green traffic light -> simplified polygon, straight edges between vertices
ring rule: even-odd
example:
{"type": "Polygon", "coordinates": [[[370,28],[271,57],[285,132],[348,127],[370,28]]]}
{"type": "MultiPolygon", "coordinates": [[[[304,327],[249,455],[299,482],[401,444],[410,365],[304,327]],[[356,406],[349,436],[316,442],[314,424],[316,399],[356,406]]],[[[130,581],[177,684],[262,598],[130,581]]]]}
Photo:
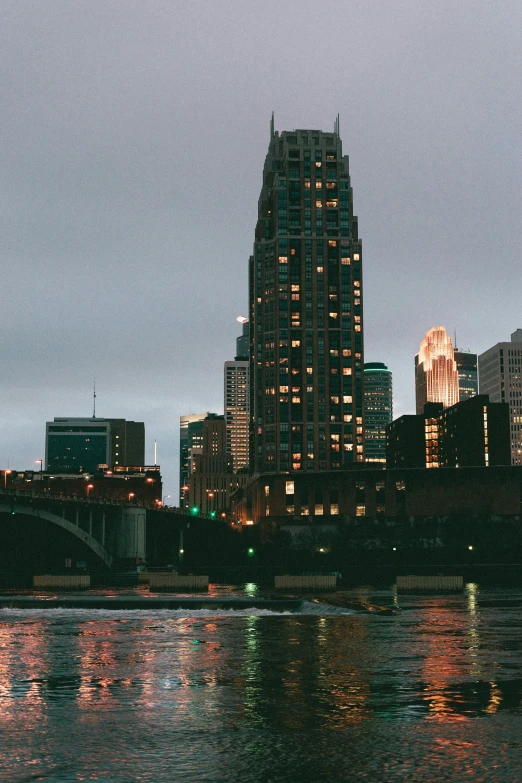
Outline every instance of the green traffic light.
{"type": "Polygon", "coordinates": [[[191,508],[191,513],[193,514],[197,514],[199,510],[198,507],[195,506],[191,508]]]}
{"type": "Polygon", "coordinates": [[[213,511],[210,514],[211,519],[216,517],[216,513],[217,512],[213,511]]]}

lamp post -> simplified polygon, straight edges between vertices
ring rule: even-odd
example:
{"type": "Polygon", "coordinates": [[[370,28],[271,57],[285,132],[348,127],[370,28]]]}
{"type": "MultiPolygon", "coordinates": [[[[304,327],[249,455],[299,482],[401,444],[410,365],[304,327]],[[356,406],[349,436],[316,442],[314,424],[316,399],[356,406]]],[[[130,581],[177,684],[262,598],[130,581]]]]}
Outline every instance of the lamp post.
{"type": "Polygon", "coordinates": [[[167,495],[163,496],[162,503],[163,506],[167,505],[165,503],[165,502],[167,499],[171,497],[170,493],[169,495],[167,495]]]}
{"type": "Polygon", "coordinates": [[[40,464],[40,474],[44,473],[43,472],[43,461],[42,459],[38,459],[34,461],[38,464],[40,464]]]}
{"type": "Polygon", "coordinates": [[[4,470],[4,489],[6,489],[7,475],[12,473],[12,470],[8,469],[9,470],[4,470]]]}
{"type": "Polygon", "coordinates": [[[133,497],[134,499],[135,493],[133,492],[129,492],[129,493],[128,497],[129,501],[131,501],[133,497]]]}
{"type": "Polygon", "coordinates": [[[95,486],[91,483],[87,485],[86,490],[86,494],[88,498],[90,490],[95,486]]]}

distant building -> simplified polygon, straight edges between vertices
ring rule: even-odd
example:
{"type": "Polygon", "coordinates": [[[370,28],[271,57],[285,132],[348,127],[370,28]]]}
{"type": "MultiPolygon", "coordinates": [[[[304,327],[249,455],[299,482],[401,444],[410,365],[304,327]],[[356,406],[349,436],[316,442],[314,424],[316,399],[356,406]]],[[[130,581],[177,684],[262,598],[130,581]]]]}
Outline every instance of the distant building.
{"type": "Polygon", "coordinates": [[[415,358],[415,373],[416,413],[422,415],[426,402],[442,402],[444,407],[450,407],[459,401],[459,379],[452,341],[443,326],[434,326],[429,330],[421,343],[419,352],[415,358]]]}
{"type": "Polygon", "coordinates": [[[250,416],[249,381],[249,325],[247,319],[240,319],[243,326],[243,333],[236,341],[236,355],[234,361],[226,361],[224,367],[224,411],[226,427],[227,450],[231,457],[234,472],[248,467],[249,461],[249,420],[250,416]]]}
{"type": "Polygon", "coordinates": [[[445,409],[442,403],[426,403],[423,415],[400,417],[387,427],[386,467],[391,469],[400,468],[474,467],[510,464],[509,445],[510,441],[508,405],[490,402],[487,395],[478,395],[445,409]]]}
{"type": "Polygon", "coordinates": [[[392,394],[392,373],[383,362],[364,363],[364,394],[365,438],[365,462],[386,462],[386,427],[393,419],[392,394]]]}
{"type": "Polygon", "coordinates": [[[194,454],[201,452],[203,440],[203,422],[206,417],[212,414],[208,412],[203,413],[185,415],[180,417],[180,467],[179,471],[180,489],[180,508],[184,508],[188,506],[188,489],[183,489],[188,487],[188,483],[192,469],[192,462],[194,454]]]}
{"type": "Polygon", "coordinates": [[[126,421],[122,419],[56,417],[52,422],[46,422],[46,457],[45,461],[47,470],[55,472],[96,472],[101,465],[109,469],[119,465],[143,465],[145,461],[145,428],[143,422],[126,421]]]}
{"type": "Polygon", "coordinates": [[[463,401],[472,397],[478,394],[478,364],[477,355],[472,353],[455,350],[454,354],[458,375],[459,401],[463,401]]]}
{"type": "Polygon", "coordinates": [[[227,434],[224,416],[209,414],[202,423],[202,448],[193,458],[194,462],[193,469],[188,480],[188,494],[189,506],[206,514],[222,512],[227,508],[232,476],[233,475],[231,458],[227,450],[227,434]]]}
{"type": "Polygon", "coordinates": [[[511,336],[511,342],[498,343],[479,356],[479,386],[481,394],[488,394],[491,400],[497,402],[506,402],[509,406],[511,453],[511,464],[516,465],[522,465],[522,329],[517,329],[511,336]]]}
{"type": "Polygon", "coordinates": [[[371,546],[385,531],[394,530],[394,525],[375,526],[375,521],[398,520],[407,524],[393,533],[398,541],[406,542],[409,535],[418,536],[422,548],[426,547],[425,536],[435,535],[426,531],[436,531],[437,517],[487,516],[496,522],[494,515],[505,515],[519,528],[518,520],[522,501],[522,468],[512,466],[468,467],[433,470],[400,468],[395,469],[364,465],[358,467],[307,474],[267,473],[258,475],[247,486],[235,493],[233,514],[242,524],[261,523],[261,536],[266,539],[281,529],[300,540],[308,535],[316,542],[321,534],[336,533],[341,529],[353,543],[366,539],[371,546]],[[412,534],[410,525],[419,523],[419,532],[412,534]],[[364,517],[369,524],[364,528],[364,517]]]}

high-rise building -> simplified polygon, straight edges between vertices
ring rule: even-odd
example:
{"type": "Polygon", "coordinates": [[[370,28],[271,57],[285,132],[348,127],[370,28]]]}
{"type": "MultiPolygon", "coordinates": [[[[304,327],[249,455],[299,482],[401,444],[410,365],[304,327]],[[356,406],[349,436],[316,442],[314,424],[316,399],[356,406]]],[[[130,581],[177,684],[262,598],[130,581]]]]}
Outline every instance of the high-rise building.
{"type": "Polygon", "coordinates": [[[55,417],[53,422],[46,422],[46,467],[48,471],[65,472],[96,472],[101,465],[111,469],[118,466],[141,466],[145,464],[145,428],[143,422],[126,421],[121,419],[55,417]]]}
{"type": "Polygon", "coordinates": [[[508,405],[490,402],[488,395],[478,395],[444,409],[443,403],[426,403],[423,413],[415,416],[402,416],[387,426],[386,466],[391,469],[403,467],[412,468],[473,467],[479,466],[508,465],[510,461],[510,439],[508,405]]]}
{"type": "Polygon", "coordinates": [[[362,256],[349,173],[348,156],[343,155],[338,118],[332,134],[316,130],[275,131],[272,118],[270,141],[265,161],[253,255],[250,260],[251,424],[250,461],[252,472],[304,471],[340,468],[343,463],[364,460],[363,427],[363,355],[362,256]]]}
{"type": "Polygon", "coordinates": [[[511,342],[498,343],[479,356],[479,386],[481,394],[488,394],[491,400],[498,402],[505,402],[509,404],[511,443],[511,463],[515,465],[522,465],[522,329],[517,329],[511,336],[511,342]]]}
{"type": "Polygon", "coordinates": [[[203,441],[203,422],[206,417],[212,414],[208,412],[203,413],[184,415],[180,417],[180,470],[179,475],[180,485],[180,507],[185,508],[188,504],[188,483],[193,465],[193,456],[197,453],[201,452],[203,441]]]}
{"type": "Polygon", "coordinates": [[[392,394],[392,373],[383,362],[364,363],[364,408],[365,430],[365,462],[386,462],[386,426],[391,423],[393,417],[392,394]]]}
{"type": "Polygon", "coordinates": [[[477,355],[469,352],[459,351],[455,349],[454,354],[454,358],[456,363],[458,375],[459,397],[459,401],[463,401],[472,397],[478,394],[478,368],[477,355]]]}
{"type": "Polygon", "coordinates": [[[231,457],[234,472],[248,467],[249,461],[249,420],[250,416],[249,381],[249,328],[248,319],[238,318],[243,327],[242,334],[236,341],[236,355],[234,361],[226,361],[224,367],[224,404],[227,444],[227,450],[231,457]]]}
{"type": "Polygon", "coordinates": [[[202,423],[202,446],[198,453],[194,455],[194,463],[192,472],[188,480],[188,501],[191,508],[195,507],[201,512],[207,514],[220,512],[227,508],[232,476],[232,465],[231,458],[227,450],[227,434],[224,416],[209,414],[202,423]]]}
{"type": "Polygon", "coordinates": [[[443,326],[434,326],[427,333],[421,343],[419,352],[415,358],[415,375],[416,409],[417,414],[422,414],[426,402],[442,402],[444,407],[452,406],[459,401],[459,379],[452,341],[443,326]]]}

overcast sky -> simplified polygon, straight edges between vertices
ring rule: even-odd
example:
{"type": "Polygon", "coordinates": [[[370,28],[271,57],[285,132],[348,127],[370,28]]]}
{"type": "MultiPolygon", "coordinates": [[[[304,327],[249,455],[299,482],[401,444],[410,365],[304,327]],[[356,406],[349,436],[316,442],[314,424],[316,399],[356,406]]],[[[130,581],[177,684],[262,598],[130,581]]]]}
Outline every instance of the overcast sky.
{"type": "Polygon", "coordinates": [[[338,112],[344,151],[349,154],[355,206],[363,248],[365,361],[385,361],[394,373],[395,415],[414,412],[413,358],[426,331],[435,323],[457,331],[458,347],[480,353],[522,325],[521,184],[521,0],[398,0],[332,3],[259,0],[145,0],[50,0],[30,2],[1,0],[0,5],[0,156],[1,160],[0,221],[1,348],[0,467],[31,468],[44,454],[45,421],[57,416],[92,414],[92,381],[97,379],[97,415],[146,421],[147,460],[152,462],[155,437],[167,494],[176,494],[180,414],[223,409],[223,362],[234,356],[237,315],[247,314],[247,260],[251,253],[272,109],[277,129],[312,128],[331,130],[338,112]]]}

